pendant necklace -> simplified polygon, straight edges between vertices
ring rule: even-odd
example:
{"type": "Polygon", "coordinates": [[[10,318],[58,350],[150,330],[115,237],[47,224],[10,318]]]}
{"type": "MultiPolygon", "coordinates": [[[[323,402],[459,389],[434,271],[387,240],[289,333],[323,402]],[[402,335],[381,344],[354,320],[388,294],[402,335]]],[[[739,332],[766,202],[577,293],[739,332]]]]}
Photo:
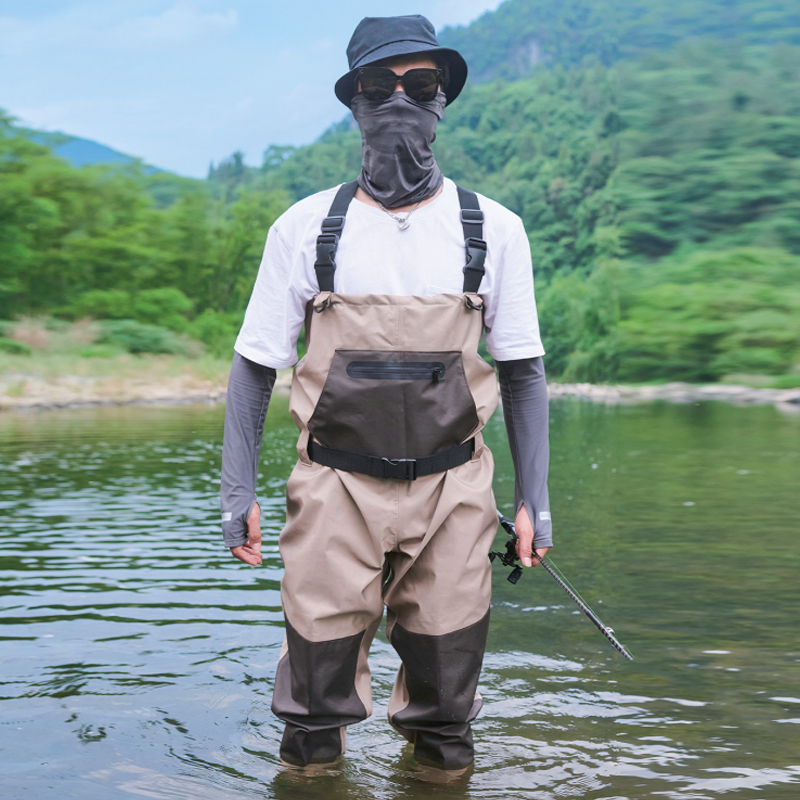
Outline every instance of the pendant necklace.
{"type": "Polygon", "coordinates": [[[377,199],[373,198],[380,208],[392,218],[396,221],[401,231],[408,229],[410,225],[409,218],[414,211],[421,205],[422,201],[421,199],[404,217],[394,213],[387,208],[377,199]]]}

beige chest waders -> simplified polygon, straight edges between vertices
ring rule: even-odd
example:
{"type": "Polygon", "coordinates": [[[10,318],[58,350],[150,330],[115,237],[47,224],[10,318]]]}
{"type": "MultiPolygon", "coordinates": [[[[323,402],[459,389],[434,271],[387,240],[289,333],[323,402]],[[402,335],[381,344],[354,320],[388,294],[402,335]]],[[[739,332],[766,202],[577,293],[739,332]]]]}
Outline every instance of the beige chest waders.
{"type": "Polygon", "coordinates": [[[340,188],[317,241],[316,271],[321,291],[310,305],[307,323],[308,351],[294,371],[289,410],[300,430],[299,459],[287,483],[287,523],[279,542],[285,569],[281,588],[287,634],[276,674],[272,711],[287,723],[280,755],[296,765],[331,760],[344,751],[344,727],[369,716],[372,706],[367,654],[386,605],[388,637],[402,660],[390,701],[389,720],[414,745],[416,758],[446,768],[466,767],[473,759],[471,724],[482,704],[476,690],[487,633],[490,596],[489,548],[498,525],[492,488],[493,460],[480,432],[499,403],[494,369],[477,354],[483,325],[479,289],[486,249],[476,195],[459,189],[467,251],[463,293],[431,296],[343,295],[332,292],[336,248],[355,189],[355,182],[340,188]]]}

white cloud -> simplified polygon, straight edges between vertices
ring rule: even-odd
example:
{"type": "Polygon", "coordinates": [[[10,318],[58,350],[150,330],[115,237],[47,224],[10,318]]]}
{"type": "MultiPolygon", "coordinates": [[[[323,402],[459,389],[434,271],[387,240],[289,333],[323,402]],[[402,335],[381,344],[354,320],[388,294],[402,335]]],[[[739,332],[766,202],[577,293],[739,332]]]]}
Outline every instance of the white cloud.
{"type": "Polygon", "coordinates": [[[15,17],[0,17],[0,49],[7,55],[27,55],[59,48],[98,50],[131,50],[170,47],[231,34],[239,25],[239,15],[236,9],[230,8],[225,11],[203,12],[190,2],[179,2],[157,14],[132,16],[121,19],[108,13],[109,9],[91,4],[76,6],[58,15],[28,20],[15,17]]]}
{"type": "MultiPolygon", "coordinates": [[[[32,126],[83,136],[142,157],[150,163],[190,175],[204,176],[209,161],[224,158],[237,149],[245,151],[247,162],[257,164],[268,144],[309,143],[332,123],[342,119],[346,112],[333,93],[333,83],[346,69],[345,46],[360,16],[393,13],[376,0],[250,0],[49,0],[40,4],[29,0],[0,0],[0,106],[32,126]]],[[[465,24],[499,5],[501,0],[414,0],[399,13],[424,13],[438,29],[446,25],[465,24]]]]}
{"type": "Polygon", "coordinates": [[[487,11],[493,11],[500,5],[503,0],[433,0],[426,14],[433,23],[437,30],[445,26],[467,25],[487,11]]]}
{"type": "MultiPolygon", "coordinates": [[[[5,56],[12,55],[25,52],[29,43],[36,38],[30,34],[35,25],[13,17],[0,17],[0,48],[5,56]]],[[[38,27],[50,27],[46,24],[38,27]]]]}
{"type": "Polygon", "coordinates": [[[239,15],[235,9],[229,9],[225,12],[202,12],[190,3],[180,2],[159,14],[134,17],[121,22],[109,33],[120,43],[135,47],[141,44],[167,44],[186,43],[211,36],[230,33],[238,27],[239,15]]]}
{"type": "Polygon", "coordinates": [[[130,148],[136,144],[135,135],[148,124],[144,121],[164,113],[163,105],[148,97],[102,100],[64,100],[17,107],[15,113],[23,123],[39,129],[65,132],[69,134],[95,139],[127,152],[138,153],[130,148]],[[118,129],[123,131],[121,136],[118,129]]]}

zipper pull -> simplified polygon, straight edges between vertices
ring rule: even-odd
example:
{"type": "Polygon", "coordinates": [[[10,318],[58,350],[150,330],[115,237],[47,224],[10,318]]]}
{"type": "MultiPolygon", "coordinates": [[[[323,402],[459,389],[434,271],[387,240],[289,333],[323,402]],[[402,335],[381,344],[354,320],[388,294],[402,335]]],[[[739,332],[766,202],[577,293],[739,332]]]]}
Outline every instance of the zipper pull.
{"type": "Polygon", "coordinates": [[[435,367],[432,372],[432,381],[434,385],[437,385],[443,371],[440,367],[435,367]]]}

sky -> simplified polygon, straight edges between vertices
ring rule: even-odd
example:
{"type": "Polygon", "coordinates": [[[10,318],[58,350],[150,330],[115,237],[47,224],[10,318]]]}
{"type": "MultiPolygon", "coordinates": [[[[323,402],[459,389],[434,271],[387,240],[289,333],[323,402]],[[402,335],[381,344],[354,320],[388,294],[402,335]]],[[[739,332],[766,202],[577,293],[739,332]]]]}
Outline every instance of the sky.
{"type": "Polygon", "coordinates": [[[409,0],[401,9],[376,0],[149,0],[0,0],[0,108],[26,126],[89,138],[184,176],[205,177],[211,162],[218,163],[240,149],[249,165],[260,165],[263,149],[272,144],[307,145],[347,113],[332,92],[335,80],[347,71],[346,47],[353,30],[363,16],[424,13],[438,30],[447,25],[467,24],[500,4],[500,0],[409,0]]]}

